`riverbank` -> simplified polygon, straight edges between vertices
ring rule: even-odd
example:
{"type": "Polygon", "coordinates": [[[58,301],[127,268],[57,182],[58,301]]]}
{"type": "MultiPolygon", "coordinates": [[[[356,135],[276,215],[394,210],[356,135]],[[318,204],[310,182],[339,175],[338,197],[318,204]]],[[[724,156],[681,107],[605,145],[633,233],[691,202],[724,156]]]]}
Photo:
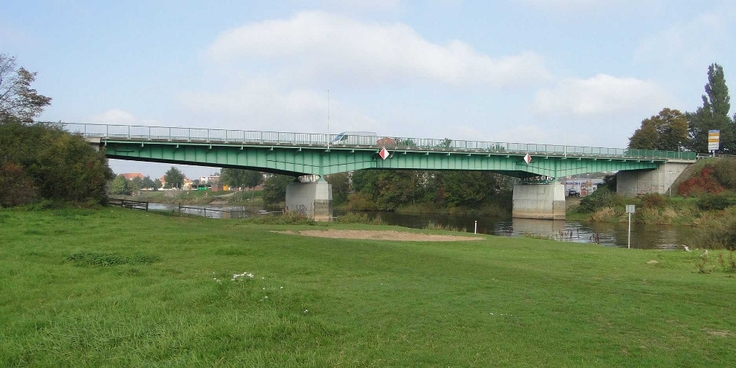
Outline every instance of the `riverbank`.
{"type": "MultiPolygon", "coordinates": [[[[339,224],[285,225],[254,224],[247,221],[183,217],[112,208],[94,210],[0,211],[0,273],[3,279],[0,296],[0,366],[98,366],[111,364],[125,366],[177,365],[182,366],[479,366],[502,364],[513,366],[726,366],[736,359],[733,347],[736,321],[729,298],[736,290],[727,253],[631,250],[522,238],[483,236],[481,241],[423,242],[322,238],[273,231],[336,230],[380,230],[415,232],[395,227],[339,224]]],[[[454,235],[446,232],[416,231],[420,233],[454,235]]]]}

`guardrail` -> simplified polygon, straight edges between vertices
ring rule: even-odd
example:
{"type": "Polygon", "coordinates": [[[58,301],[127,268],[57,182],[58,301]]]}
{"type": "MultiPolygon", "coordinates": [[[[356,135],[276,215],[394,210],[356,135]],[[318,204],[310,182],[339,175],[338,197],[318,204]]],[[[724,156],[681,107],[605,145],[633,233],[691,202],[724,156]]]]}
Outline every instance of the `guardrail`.
{"type": "Polygon", "coordinates": [[[341,147],[385,147],[389,149],[428,150],[447,152],[476,152],[543,155],[586,157],[666,159],[696,160],[696,152],[664,151],[547,144],[476,141],[424,138],[414,138],[358,135],[347,144],[335,140],[339,134],[281,132],[271,131],[257,131],[197,128],[129,125],[82,123],[63,123],[64,128],[73,133],[78,133],[86,137],[96,137],[108,139],[158,141],[221,143],[230,144],[324,146],[341,147]]]}

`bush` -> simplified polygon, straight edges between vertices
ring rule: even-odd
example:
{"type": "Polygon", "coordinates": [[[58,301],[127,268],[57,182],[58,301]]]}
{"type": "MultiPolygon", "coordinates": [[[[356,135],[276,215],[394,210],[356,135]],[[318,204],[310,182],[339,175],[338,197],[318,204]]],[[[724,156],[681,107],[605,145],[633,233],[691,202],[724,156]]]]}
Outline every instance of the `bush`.
{"type": "Polygon", "coordinates": [[[624,205],[621,197],[604,188],[597,190],[592,194],[582,199],[579,206],[579,212],[586,213],[592,213],[606,207],[615,207],[624,205]]]}
{"type": "Polygon", "coordinates": [[[722,215],[707,220],[700,223],[689,240],[690,244],[693,248],[714,249],[723,249],[736,250],[736,207],[731,207],[726,209],[722,215]]]}
{"type": "Polygon", "coordinates": [[[2,206],[25,204],[41,199],[65,202],[87,202],[92,200],[103,205],[107,201],[106,186],[112,175],[103,151],[95,151],[81,136],[68,133],[55,124],[41,123],[25,125],[9,117],[0,121],[0,166],[3,189],[2,206]]]}
{"type": "Polygon", "coordinates": [[[663,208],[667,205],[668,201],[667,197],[664,196],[658,193],[648,193],[641,196],[640,199],[642,203],[642,207],[645,209],[659,209],[663,208]]]}
{"type": "Polygon", "coordinates": [[[736,195],[732,193],[728,192],[716,194],[705,194],[698,199],[697,204],[698,208],[705,211],[712,210],[723,210],[731,206],[736,205],[736,195]]]}
{"type": "Polygon", "coordinates": [[[336,219],[336,223],[357,223],[361,224],[382,225],[387,224],[382,220],[380,216],[378,216],[371,218],[366,214],[351,213],[346,214],[342,216],[338,216],[336,219]]]}
{"type": "Polygon", "coordinates": [[[736,161],[729,159],[718,159],[713,165],[713,175],[724,188],[732,190],[736,190],[736,161]]]}

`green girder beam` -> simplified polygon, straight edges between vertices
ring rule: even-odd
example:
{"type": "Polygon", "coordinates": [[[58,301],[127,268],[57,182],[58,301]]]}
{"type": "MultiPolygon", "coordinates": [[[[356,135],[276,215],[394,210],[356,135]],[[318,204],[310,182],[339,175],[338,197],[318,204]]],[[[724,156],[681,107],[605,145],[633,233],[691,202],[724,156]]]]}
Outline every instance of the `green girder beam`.
{"type": "Polygon", "coordinates": [[[664,163],[667,159],[611,158],[577,156],[533,155],[529,165],[524,162],[522,154],[471,152],[453,152],[426,150],[395,150],[386,160],[380,159],[377,148],[333,147],[327,149],[323,146],[216,144],[184,142],[169,142],[102,139],[101,144],[106,150],[106,157],[116,159],[248,169],[295,176],[302,175],[325,175],[365,169],[453,170],[490,171],[521,178],[539,176],[560,177],[590,172],[609,172],[625,170],[652,170],[664,163]]]}

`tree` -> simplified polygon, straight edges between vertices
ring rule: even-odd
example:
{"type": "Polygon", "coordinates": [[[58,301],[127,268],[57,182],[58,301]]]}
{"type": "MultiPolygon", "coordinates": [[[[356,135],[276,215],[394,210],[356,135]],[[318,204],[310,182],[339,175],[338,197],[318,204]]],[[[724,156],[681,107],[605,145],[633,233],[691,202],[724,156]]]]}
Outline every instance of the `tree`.
{"type": "Polygon", "coordinates": [[[731,153],[736,152],[736,132],[734,132],[734,122],[728,114],[730,109],[730,99],[724,76],[723,68],[717,64],[711,64],[708,69],[708,82],[705,86],[706,95],[702,95],[703,106],[698,108],[695,113],[687,113],[689,134],[691,140],[689,148],[698,152],[708,152],[707,143],[707,139],[709,130],[720,130],[720,151],[731,153]]]}
{"type": "Polygon", "coordinates": [[[293,182],[295,179],[294,177],[282,175],[275,175],[265,180],[264,184],[263,197],[263,201],[267,204],[274,204],[285,201],[286,189],[289,183],[293,182]]]}
{"type": "MultiPolygon", "coordinates": [[[[0,176],[4,178],[9,177],[18,182],[18,195],[31,201],[37,199],[45,199],[57,201],[93,202],[105,204],[107,199],[106,185],[113,177],[103,150],[97,151],[86,142],[81,136],[68,133],[56,124],[44,123],[25,124],[15,117],[0,118],[0,167],[3,171],[0,176]]],[[[15,196],[12,192],[7,191],[8,187],[3,187],[4,195],[15,196]]],[[[11,205],[31,203],[27,201],[14,201],[11,205]]]]}
{"type": "Polygon", "coordinates": [[[176,188],[180,189],[183,185],[184,180],[184,176],[182,172],[177,169],[177,168],[173,166],[165,173],[164,178],[167,186],[171,188],[176,188]]]}
{"type": "Polygon", "coordinates": [[[247,188],[252,189],[263,183],[264,179],[262,173],[260,172],[249,170],[245,170],[244,181],[243,185],[247,188]]]}
{"type": "Polygon", "coordinates": [[[148,189],[156,189],[154,181],[149,177],[151,176],[145,176],[142,180],[141,188],[148,189]]]}
{"type": "Polygon", "coordinates": [[[677,110],[665,108],[657,115],[641,121],[641,128],[637,129],[632,137],[630,137],[629,148],[636,149],[667,150],[670,151],[677,151],[684,147],[688,139],[688,123],[687,118],[684,114],[677,110]]]}
{"type": "Polygon", "coordinates": [[[14,117],[25,123],[29,123],[43,111],[44,107],[50,105],[51,98],[38,94],[36,90],[30,87],[35,80],[37,73],[32,73],[21,67],[16,69],[15,57],[10,57],[4,54],[0,54],[0,118],[14,117]]]}
{"type": "Polygon", "coordinates": [[[261,173],[256,171],[242,169],[224,168],[220,177],[221,182],[235,188],[239,188],[244,187],[249,188],[253,188],[259,185],[263,182],[263,177],[261,173]]]}
{"type": "Polygon", "coordinates": [[[157,190],[161,188],[162,184],[160,180],[161,179],[156,178],[154,181],[154,190],[157,190]]]}
{"type": "Polygon", "coordinates": [[[117,175],[110,185],[110,194],[117,195],[129,195],[131,192],[128,181],[123,175],[117,175]]]}
{"type": "Polygon", "coordinates": [[[334,204],[337,205],[343,203],[347,200],[349,194],[350,188],[350,181],[349,174],[346,172],[327,175],[324,179],[332,186],[332,193],[334,204]]]}

